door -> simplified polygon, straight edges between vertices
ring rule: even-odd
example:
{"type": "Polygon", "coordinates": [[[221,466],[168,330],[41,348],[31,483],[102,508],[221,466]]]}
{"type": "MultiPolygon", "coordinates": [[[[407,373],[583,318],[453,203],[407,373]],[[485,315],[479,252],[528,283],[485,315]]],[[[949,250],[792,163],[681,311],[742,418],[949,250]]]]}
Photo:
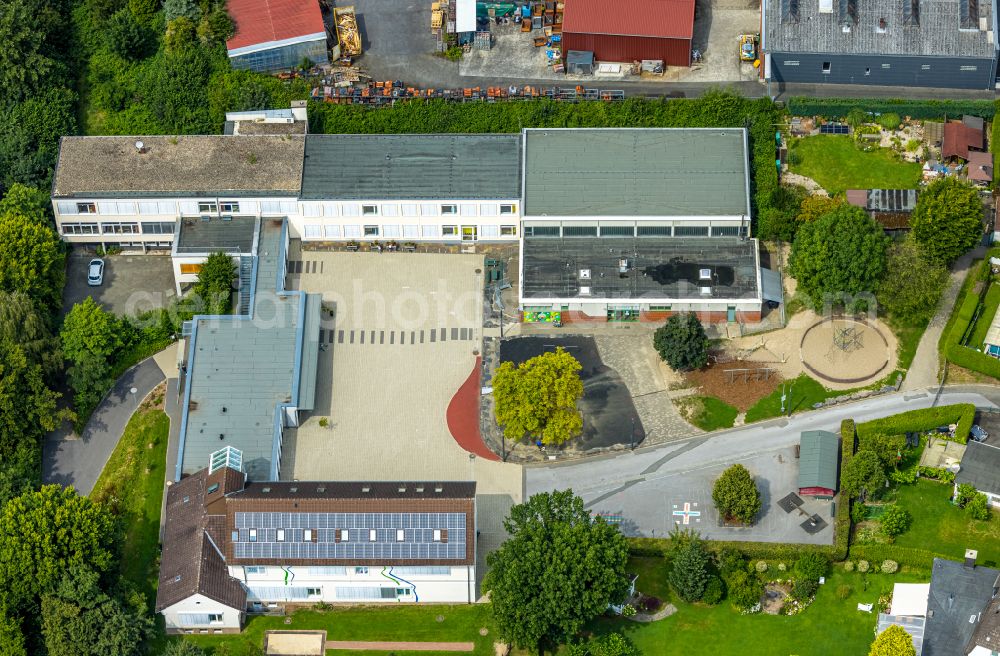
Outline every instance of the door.
{"type": "Polygon", "coordinates": [[[727,322],[736,322],[736,310],[735,306],[729,306],[727,309],[727,322]]]}
{"type": "Polygon", "coordinates": [[[462,241],[477,241],[477,226],[462,226],[462,241]]]}

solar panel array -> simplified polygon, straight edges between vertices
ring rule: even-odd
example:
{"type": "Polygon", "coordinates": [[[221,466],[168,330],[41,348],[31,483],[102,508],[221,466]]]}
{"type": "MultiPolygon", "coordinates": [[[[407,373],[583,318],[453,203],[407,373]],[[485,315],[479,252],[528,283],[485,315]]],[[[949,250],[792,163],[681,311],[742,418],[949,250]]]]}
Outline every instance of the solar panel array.
{"type": "Polygon", "coordinates": [[[394,560],[463,560],[466,556],[466,515],[462,513],[320,513],[236,512],[235,516],[237,539],[233,545],[234,557],[240,559],[344,559],[348,560],[375,559],[390,562],[394,560]],[[435,531],[447,530],[447,541],[435,541],[435,531]],[[348,530],[348,540],[337,542],[342,530],[348,530]],[[315,541],[305,541],[306,529],[312,531],[315,541]],[[277,541],[277,529],[284,529],[284,541],[277,541]],[[397,530],[403,530],[403,541],[397,540],[397,530]],[[255,541],[250,542],[250,529],[255,529],[255,541]],[[370,532],[376,530],[376,541],[370,541],[370,532]]]}
{"type": "Polygon", "coordinates": [[[849,126],[844,124],[834,123],[820,125],[820,134],[842,134],[844,135],[849,134],[849,126]]]}

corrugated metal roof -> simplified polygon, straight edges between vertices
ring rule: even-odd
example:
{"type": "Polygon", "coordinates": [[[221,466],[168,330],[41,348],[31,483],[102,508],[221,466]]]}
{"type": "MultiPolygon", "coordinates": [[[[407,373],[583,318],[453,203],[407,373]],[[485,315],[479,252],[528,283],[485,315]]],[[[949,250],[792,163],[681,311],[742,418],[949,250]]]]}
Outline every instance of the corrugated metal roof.
{"type": "Polygon", "coordinates": [[[645,128],[637,129],[525,129],[524,215],[532,217],[551,216],[750,216],[746,150],[743,128],[690,129],[686,128],[645,128]]]}
{"type": "Polygon", "coordinates": [[[836,491],[839,456],[840,449],[838,435],[825,431],[806,431],[801,434],[800,443],[799,468],[799,488],[821,487],[836,491]]]}
{"type": "Polygon", "coordinates": [[[227,0],[226,9],[235,23],[236,31],[233,37],[226,42],[229,50],[275,41],[279,41],[324,32],[325,28],[318,0],[227,0]]]}
{"type": "Polygon", "coordinates": [[[949,122],[944,125],[944,133],[942,151],[942,157],[946,158],[956,156],[966,160],[969,156],[970,149],[982,150],[984,143],[984,137],[983,130],[965,124],[961,122],[949,122]]]}
{"type": "Polygon", "coordinates": [[[305,200],[336,199],[377,200],[518,199],[520,194],[520,136],[504,134],[409,134],[377,135],[307,135],[301,197],[305,200]]]}
{"type": "Polygon", "coordinates": [[[695,0],[618,0],[611,5],[605,0],[574,0],[567,2],[564,10],[563,33],[584,33],[667,38],[692,38],[694,18],[695,0]]]}

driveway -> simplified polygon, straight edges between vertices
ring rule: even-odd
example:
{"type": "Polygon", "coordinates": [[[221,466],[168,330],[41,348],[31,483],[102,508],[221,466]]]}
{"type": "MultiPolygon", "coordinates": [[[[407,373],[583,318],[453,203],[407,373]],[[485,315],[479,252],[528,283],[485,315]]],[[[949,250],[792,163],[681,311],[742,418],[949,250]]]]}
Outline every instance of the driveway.
{"type": "Polygon", "coordinates": [[[67,313],[75,304],[90,296],[105,309],[120,315],[133,315],[139,312],[165,306],[175,294],[171,257],[162,255],[126,255],[106,256],[102,258],[105,263],[104,281],[101,286],[92,287],[87,284],[88,263],[95,255],[82,248],[76,247],[68,258],[66,283],[63,295],[63,314],[67,313]]]}
{"type": "Polygon", "coordinates": [[[42,480],[46,483],[55,483],[65,486],[73,485],[80,494],[90,493],[121,436],[130,418],[141,402],[153,388],[164,380],[164,374],[154,358],[149,358],[126,372],[116,383],[112,390],[95,411],[80,437],[70,436],[67,430],[59,430],[49,435],[43,445],[42,480]]]}
{"type": "MultiPolygon", "coordinates": [[[[688,525],[715,539],[791,542],[821,541],[832,542],[832,532],[810,536],[797,527],[799,523],[772,505],[793,489],[797,468],[787,466],[802,431],[819,429],[837,431],[843,418],[853,418],[859,422],[915,409],[958,403],[973,403],[980,407],[997,408],[1000,388],[969,388],[946,389],[938,396],[923,390],[912,394],[897,393],[786,418],[775,419],[741,428],[617,455],[558,465],[525,468],[525,496],[539,492],[572,488],[593,510],[619,516],[624,530],[631,535],[662,536],[673,524],[674,505],[698,503],[703,521],[688,525]],[[763,485],[766,503],[759,531],[725,528],[717,526],[711,505],[711,483],[724,468],[737,462],[747,465],[763,485]]],[[[827,504],[806,508],[832,525],[831,510],[827,504]]]]}

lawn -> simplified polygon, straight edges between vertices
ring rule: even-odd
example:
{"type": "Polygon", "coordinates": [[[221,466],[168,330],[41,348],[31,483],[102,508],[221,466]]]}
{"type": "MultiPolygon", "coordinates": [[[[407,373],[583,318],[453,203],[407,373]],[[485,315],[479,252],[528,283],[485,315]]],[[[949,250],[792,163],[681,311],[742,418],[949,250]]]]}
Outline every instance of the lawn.
{"type": "Polygon", "coordinates": [[[732,427],[736,418],[739,413],[738,409],[717,398],[709,396],[692,396],[679,399],[677,403],[680,414],[690,423],[707,432],[732,427]]]}
{"type": "Polygon", "coordinates": [[[871,152],[858,150],[852,137],[836,135],[817,135],[791,141],[790,169],[793,172],[813,179],[833,196],[849,189],[901,189],[916,188],[921,178],[921,164],[898,161],[890,149],[881,148],[871,152]]]}
{"type": "MultiPolygon", "coordinates": [[[[683,654],[687,656],[727,654],[779,656],[797,655],[822,656],[861,655],[867,653],[878,616],[857,611],[857,603],[876,603],[880,593],[890,591],[895,582],[927,581],[930,575],[920,572],[906,572],[895,575],[847,573],[835,565],[817,594],[815,602],[801,614],[793,616],[741,615],[726,602],[714,607],[688,604],[672,599],[679,612],[651,625],[618,620],[604,620],[599,629],[623,631],[646,654],[683,654]],[[841,600],[835,591],[842,585],[851,586],[851,593],[841,600]]],[[[633,558],[628,567],[641,575],[636,586],[641,591],[664,599],[666,569],[661,558],[633,558]]]]}
{"type": "Polygon", "coordinates": [[[896,538],[896,544],[902,547],[916,548],[942,554],[958,560],[968,548],[979,550],[979,563],[993,566],[1000,564],[1000,513],[994,511],[989,521],[980,521],[969,518],[963,510],[951,504],[950,498],[952,486],[920,478],[915,484],[899,486],[896,495],[896,502],[907,510],[912,515],[912,523],[909,530],[896,538]]]}
{"type": "MultiPolygon", "coordinates": [[[[835,391],[826,389],[822,384],[805,374],[801,374],[785,388],[786,395],[785,414],[790,414],[789,409],[793,412],[797,412],[811,409],[813,404],[824,401],[829,398],[850,393],[849,391],[835,391]]],[[[745,423],[749,423],[782,415],[781,404],[782,389],[780,388],[769,395],[761,399],[747,411],[745,423]]]]}
{"type": "Polygon", "coordinates": [[[108,503],[121,519],[126,531],[120,568],[120,575],[146,595],[146,600],[151,610],[154,602],[158,572],[157,565],[160,515],[165,476],[166,453],[169,431],[169,418],[158,406],[162,403],[163,391],[160,387],[132,416],[119,442],[95,485],[91,497],[108,503]]]}
{"type": "Polygon", "coordinates": [[[968,344],[971,348],[981,349],[991,324],[1000,304],[1000,284],[992,284],[987,291],[983,304],[979,309],[979,313],[970,338],[968,344]]]}
{"type": "MultiPolygon", "coordinates": [[[[338,607],[323,611],[302,609],[291,614],[291,624],[284,624],[284,617],[266,616],[251,616],[241,635],[188,636],[212,655],[219,645],[226,644],[234,648],[246,641],[259,646],[263,644],[263,635],[266,630],[326,629],[328,640],[403,641],[422,641],[475,642],[476,648],[473,653],[482,656],[493,654],[493,634],[489,610],[486,604],[462,605],[399,605],[338,607]],[[489,628],[489,636],[480,636],[480,628],[489,628]]],[[[353,653],[348,651],[330,651],[338,656],[353,653]]],[[[370,656],[377,656],[379,652],[360,652],[370,656]]],[[[420,652],[427,655],[434,652],[420,652]]]]}

